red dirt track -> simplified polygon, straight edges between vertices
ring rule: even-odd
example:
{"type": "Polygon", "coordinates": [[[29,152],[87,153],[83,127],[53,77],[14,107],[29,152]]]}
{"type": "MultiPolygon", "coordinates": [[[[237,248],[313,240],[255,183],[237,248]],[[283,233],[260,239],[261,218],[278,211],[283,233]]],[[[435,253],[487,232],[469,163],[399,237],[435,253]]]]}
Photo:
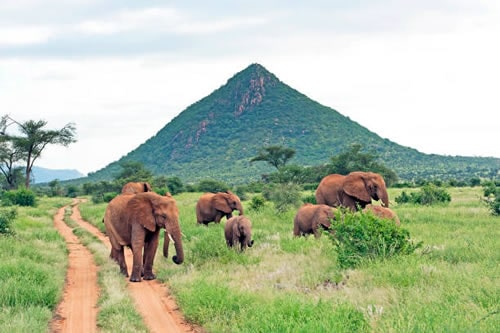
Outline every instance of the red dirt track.
{"type": "MultiPolygon", "coordinates": [[[[54,218],[54,224],[61,235],[65,238],[69,252],[69,266],[67,274],[63,300],[59,305],[50,326],[50,332],[98,332],[96,321],[98,311],[97,302],[99,292],[97,282],[97,267],[94,263],[92,254],[86,247],[81,244],[70,228],[63,221],[66,206],[59,209],[54,218]]],[[[128,282],[128,289],[134,301],[136,308],[143,318],[150,332],[202,332],[203,330],[197,329],[185,322],[174,300],[169,294],[168,288],[156,280],[143,281],[138,283],[128,282]]],[[[109,239],[93,225],[83,220],[78,209],[79,199],[75,199],[72,205],[72,212],[71,219],[98,238],[110,249],[109,239]]],[[[125,251],[128,268],[132,266],[132,254],[128,247],[125,251]]]]}

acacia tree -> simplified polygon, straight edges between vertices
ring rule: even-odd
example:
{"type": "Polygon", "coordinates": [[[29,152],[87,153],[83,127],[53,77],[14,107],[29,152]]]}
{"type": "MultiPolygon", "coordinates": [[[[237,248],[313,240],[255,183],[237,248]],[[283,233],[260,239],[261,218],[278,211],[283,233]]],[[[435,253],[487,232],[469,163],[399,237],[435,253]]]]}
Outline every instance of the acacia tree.
{"type": "Polygon", "coordinates": [[[69,123],[59,130],[47,130],[43,128],[48,124],[43,120],[34,121],[30,120],[23,122],[19,122],[13,119],[8,115],[4,115],[0,121],[0,133],[4,138],[12,143],[12,148],[19,152],[21,160],[26,162],[25,173],[26,178],[25,183],[26,188],[29,188],[32,168],[35,162],[41,155],[46,146],[50,144],[56,144],[66,146],[75,142],[76,129],[73,123],[69,123]],[[6,133],[7,128],[12,124],[16,124],[19,131],[19,135],[10,135],[6,133]]]}
{"type": "Polygon", "coordinates": [[[7,184],[7,189],[13,189],[17,187],[17,184],[20,179],[20,167],[16,167],[16,163],[21,160],[22,155],[18,149],[13,146],[12,142],[8,140],[5,136],[0,136],[0,170],[4,176],[7,184]]]}
{"type": "Polygon", "coordinates": [[[273,166],[279,170],[283,166],[285,166],[288,161],[294,156],[296,151],[294,149],[282,146],[269,146],[261,149],[258,155],[252,158],[249,162],[260,161],[264,161],[273,166]]]}

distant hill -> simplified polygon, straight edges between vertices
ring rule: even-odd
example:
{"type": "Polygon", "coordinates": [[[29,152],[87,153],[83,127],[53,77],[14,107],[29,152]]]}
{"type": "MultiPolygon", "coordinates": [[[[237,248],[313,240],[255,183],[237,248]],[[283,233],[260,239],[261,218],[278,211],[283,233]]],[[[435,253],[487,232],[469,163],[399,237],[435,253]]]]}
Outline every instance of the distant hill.
{"type": "Polygon", "coordinates": [[[111,180],[120,169],[119,162],[133,160],[139,161],[156,174],[179,177],[187,183],[209,178],[218,179],[234,184],[260,179],[261,174],[275,171],[263,162],[249,163],[262,147],[268,145],[282,145],[296,149],[296,154],[290,163],[308,166],[326,163],[332,157],[355,143],[360,143],[364,149],[378,155],[386,165],[395,170],[401,180],[435,177],[440,179],[459,178],[469,179],[474,176],[491,178],[499,175],[500,158],[489,158],[431,155],[425,154],[383,138],[331,108],[318,103],[285,84],[259,64],[253,64],[232,77],[222,86],[206,97],[188,107],[143,144],[120,159],[89,175],[88,181],[111,180]]]}
{"type": "Polygon", "coordinates": [[[34,166],[32,170],[32,174],[35,184],[44,183],[49,182],[56,179],[61,181],[66,180],[76,179],[84,176],[85,175],[76,170],[64,169],[50,169],[34,166]]]}

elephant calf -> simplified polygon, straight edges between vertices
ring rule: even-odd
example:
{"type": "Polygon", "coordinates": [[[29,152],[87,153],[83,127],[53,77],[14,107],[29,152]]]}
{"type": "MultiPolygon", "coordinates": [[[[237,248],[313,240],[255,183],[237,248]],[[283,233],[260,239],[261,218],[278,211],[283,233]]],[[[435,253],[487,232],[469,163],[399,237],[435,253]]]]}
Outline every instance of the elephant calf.
{"type": "Polygon", "coordinates": [[[252,238],[252,225],[250,220],[245,216],[236,216],[229,218],[226,223],[224,228],[226,243],[228,247],[238,246],[236,245],[239,243],[241,247],[241,251],[245,250],[247,246],[252,248],[254,241],[252,238]]]}
{"type": "Polygon", "coordinates": [[[309,234],[313,234],[317,239],[320,235],[319,228],[320,226],[328,230],[331,226],[331,222],[335,217],[335,213],[336,209],[324,204],[313,204],[307,203],[300,207],[294,219],[294,230],[293,232],[294,236],[305,236],[309,234]]]}
{"type": "Polygon", "coordinates": [[[364,213],[370,212],[374,214],[376,216],[384,219],[388,219],[393,220],[396,225],[400,227],[400,221],[396,213],[391,209],[386,207],[376,205],[368,204],[363,210],[364,213]]]}

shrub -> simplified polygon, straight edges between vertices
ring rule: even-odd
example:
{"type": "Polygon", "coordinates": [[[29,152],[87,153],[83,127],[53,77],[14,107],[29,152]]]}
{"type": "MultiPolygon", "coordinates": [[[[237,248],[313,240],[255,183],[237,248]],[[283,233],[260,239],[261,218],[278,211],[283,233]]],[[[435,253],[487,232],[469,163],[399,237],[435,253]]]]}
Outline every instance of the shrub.
{"type": "Polygon", "coordinates": [[[264,191],[264,197],[268,196],[269,200],[273,202],[275,205],[276,210],[280,213],[284,212],[293,207],[299,207],[301,204],[301,196],[300,187],[296,184],[292,184],[275,184],[264,191]]]}
{"type": "Polygon", "coordinates": [[[20,190],[7,191],[2,194],[3,205],[11,205],[28,206],[32,206],[32,207],[36,205],[36,197],[34,192],[30,190],[26,189],[18,189],[20,190]]]}
{"type": "Polygon", "coordinates": [[[119,194],[115,192],[108,192],[103,194],[103,202],[109,202],[119,194]]]}
{"type": "Polygon", "coordinates": [[[12,234],[14,233],[12,229],[11,230],[11,225],[12,221],[16,218],[17,214],[17,210],[14,208],[10,209],[4,210],[0,210],[0,234],[12,234]]]}
{"type": "Polygon", "coordinates": [[[494,182],[486,183],[483,187],[484,193],[484,197],[482,200],[488,207],[492,215],[496,216],[500,216],[500,187],[497,187],[494,182]]]}
{"type": "Polygon", "coordinates": [[[315,204],[318,202],[316,202],[316,198],[314,194],[310,194],[301,198],[304,203],[308,203],[315,204]]]}
{"type": "Polygon", "coordinates": [[[424,205],[432,205],[440,203],[449,203],[451,200],[451,195],[444,189],[432,184],[423,185],[419,192],[413,192],[409,194],[403,191],[400,196],[396,197],[395,200],[398,204],[409,203],[424,205]]]}
{"type": "Polygon", "coordinates": [[[251,199],[250,204],[250,209],[258,211],[259,210],[263,207],[265,206],[265,198],[261,195],[256,195],[251,199]]]}
{"type": "Polygon", "coordinates": [[[409,230],[396,226],[393,221],[385,219],[378,218],[372,214],[366,214],[361,212],[353,213],[339,209],[332,224],[332,228],[335,232],[325,232],[334,243],[336,247],[338,265],[342,268],[356,267],[364,260],[374,260],[388,258],[397,255],[411,254],[422,245],[421,242],[415,244],[410,238],[409,230]]]}
{"type": "Polygon", "coordinates": [[[201,180],[198,185],[198,191],[203,192],[211,192],[215,193],[219,192],[223,192],[229,189],[228,185],[222,182],[210,179],[206,179],[208,180],[201,180]]]}

